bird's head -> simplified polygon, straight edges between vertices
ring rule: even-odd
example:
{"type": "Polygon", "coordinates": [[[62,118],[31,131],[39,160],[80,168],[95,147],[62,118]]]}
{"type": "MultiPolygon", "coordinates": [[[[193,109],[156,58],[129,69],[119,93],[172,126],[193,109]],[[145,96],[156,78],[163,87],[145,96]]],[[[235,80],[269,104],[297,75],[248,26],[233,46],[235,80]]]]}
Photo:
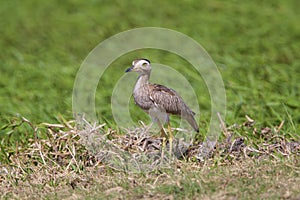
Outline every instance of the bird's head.
{"type": "Polygon", "coordinates": [[[126,72],[130,72],[134,71],[139,73],[140,74],[149,74],[151,72],[151,68],[150,61],[146,59],[137,59],[132,62],[132,66],[125,71],[126,72]]]}

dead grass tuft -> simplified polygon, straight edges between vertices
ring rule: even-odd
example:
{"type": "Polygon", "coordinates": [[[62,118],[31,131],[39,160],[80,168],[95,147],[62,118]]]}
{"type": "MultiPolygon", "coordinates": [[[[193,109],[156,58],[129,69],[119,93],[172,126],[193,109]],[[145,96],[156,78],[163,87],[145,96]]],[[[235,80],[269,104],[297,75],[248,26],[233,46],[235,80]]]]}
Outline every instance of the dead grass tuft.
{"type": "MultiPolygon", "coordinates": [[[[17,144],[14,149],[3,145],[2,150],[5,154],[8,163],[0,165],[0,191],[2,197],[21,198],[39,198],[41,194],[49,194],[58,190],[62,191],[66,190],[65,194],[70,196],[69,190],[79,188],[84,191],[88,191],[100,182],[106,181],[102,188],[103,194],[120,193],[124,192],[118,181],[114,180],[112,175],[117,174],[120,178],[125,175],[135,173],[139,174],[150,173],[158,174],[150,178],[154,187],[159,182],[170,178],[168,173],[161,173],[169,168],[176,171],[183,169],[202,171],[207,167],[216,165],[225,165],[242,162],[249,159],[262,160],[269,158],[280,161],[284,158],[291,158],[300,155],[300,142],[285,137],[280,133],[283,123],[274,129],[267,127],[257,129],[254,125],[254,120],[248,117],[244,124],[227,127],[223,124],[224,137],[208,155],[204,161],[201,154],[204,143],[192,144],[186,144],[179,140],[174,143],[174,155],[171,160],[166,153],[162,155],[162,139],[149,134],[144,127],[132,129],[126,129],[124,135],[117,134],[116,130],[108,129],[105,124],[97,125],[84,121],[80,129],[76,128],[74,121],[65,121],[61,124],[53,124],[45,123],[35,126],[26,119],[22,117],[22,123],[26,123],[32,128],[34,137],[30,138],[26,144],[17,144]],[[241,134],[246,132],[253,135],[242,138],[241,134]],[[43,137],[39,136],[42,131],[46,135],[43,137]]],[[[139,177],[129,180],[130,185],[145,185],[148,179],[139,177]]],[[[299,172],[299,167],[291,165],[289,167],[299,172]]],[[[158,195],[163,198],[169,195],[158,195]]]]}

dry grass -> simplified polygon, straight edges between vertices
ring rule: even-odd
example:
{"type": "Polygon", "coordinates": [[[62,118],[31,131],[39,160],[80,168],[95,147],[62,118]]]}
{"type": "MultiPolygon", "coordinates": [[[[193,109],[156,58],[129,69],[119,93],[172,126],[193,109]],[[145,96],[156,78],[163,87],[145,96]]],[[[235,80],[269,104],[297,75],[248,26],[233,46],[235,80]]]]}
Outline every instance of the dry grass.
{"type": "Polygon", "coordinates": [[[193,144],[189,146],[183,145],[175,145],[174,150],[180,149],[180,154],[175,154],[171,160],[167,153],[162,155],[161,144],[162,139],[147,134],[144,127],[125,131],[125,135],[120,135],[103,124],[98,126],[85,122],[78,130],[72,121],[59,124],[50,124],[44,123],[36,127],[23,117],[22,122],[32,127],[34,137],[25,144],[19,144],[13,149],[9,147],[2,147],[2,152],[5,152],[7,163],[0,166],[0,190],[2,198],[15,198],[19,199],[34,198],[68,198],[73,199],[91,197],[105,197],[118,198],[122,197],[135,198],[163,199],[184,198],[198,198],[205,199],[214,198],[223,199],[245,197],[252,195],[265,198],[274,197],[281,197],[288,198],[297,197],[300,183],[299,175],[300,171],[300,143],[284,137],[280,132],[283,123],[274,129],[268,127],[257,129],[249,117],[244,124],[227,127],[223,126],[224,138],[209,155],[204,161],[200,151],[204,143],[193,144]],[[252,140],[247,137],[238,136],[237,132],[249,132],[259,139],[252,140]],[[45,137],[38,136],[41,132],[45,133],[45,137]]]}

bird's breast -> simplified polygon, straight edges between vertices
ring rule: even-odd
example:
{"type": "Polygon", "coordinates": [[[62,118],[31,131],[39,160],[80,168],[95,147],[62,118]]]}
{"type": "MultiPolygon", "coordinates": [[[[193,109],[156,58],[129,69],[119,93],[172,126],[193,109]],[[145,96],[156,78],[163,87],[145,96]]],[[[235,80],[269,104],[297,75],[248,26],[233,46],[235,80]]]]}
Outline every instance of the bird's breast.
{"type": "Polygon", "coordinates": [[[144,110],[146,111],[150,109],[150,108],[154,106],[153,100],[152,102],[150,98],[149,91],[147,89],[143,88],[138,88],[140,89],[136,89],[133,93],[135,103],[144,110]]]}

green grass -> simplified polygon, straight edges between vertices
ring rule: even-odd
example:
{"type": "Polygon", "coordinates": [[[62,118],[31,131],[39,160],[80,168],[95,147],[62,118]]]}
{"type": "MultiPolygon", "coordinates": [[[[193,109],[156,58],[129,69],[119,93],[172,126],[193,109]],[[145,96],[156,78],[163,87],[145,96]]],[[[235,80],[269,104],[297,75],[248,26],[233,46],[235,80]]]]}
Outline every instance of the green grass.
{"type": "MultiPolygon", "coordinates": [[[[229,1],[148,1],[81,1],[77,0],[40,2],[31,0],[20,1],[14,0],[0,0],[0,49],[0,112],[1,164],[9,161],[6,150],[21,144],[26,145],[28,139],[34,137],[32,127],[26,123],[19,125],[21,115],[37,126],[42,122],[53,123],[62,123],[63,119],[72,119],[72,92],[76,73],[87,55],[97,44],[115,34],[137,27],[161,27],[173,29],[188,35],[202,45],[215,61],[222,76],[226,88],[227,106],[226,124],[243,123],[246,114],[255,120],[258,129],[267,126],[273,128],[286,121],[280,131],[283,137],[299,140],[300,125],[300,26],[298,9],[300,5],[297,0],[229,1]]],[[[210,118],[210,98],[203,81],[192,79],[196,76],[192,70],[181,68],[189,65],[185,60],[168,52],[151,49],[144,49],[128,53],[115,60],[98,83],[107,89],[97,89],[96,99],[97,113],[100,122],[106,122],[112,129],[118,129],[112,117],[110,105],[110,99],[115,83],[136,57],[147,57],[152,61],[174,67],[188,77],[191,84],[195,86],[201,111],[200,128],[203,135],[210,118]]],[[[222,187],[220,173],[224,172],[226,177],[230,180],[231,173],[228,168],[220,166],[216,170],[198,174],[196,180],[204,175],[205,182],[188,182],[193,174],[166,174],[173,179],[178,178],[181,185],[164,183],[159,187],[152,187],[141,184],[136,188],[131,185],[122,187],[130,190],[127,197],[134,198],[131,191],[141,195],[148,189],[154,193],[162,194],[161,199],[176,192],[179,198],[199,196],[205,198],[216,197],[233,193],[235,197],[247,199],[247,195],[264,197],[276,188],[274,184],[269,191],[267,182],[260,185],[262,173],[255,172],[255,167],[246,170],[250,175],[257,176],[252,189],[244,188],[252,182],[247,179],[229,181],[225,194],[213,189],[222,187]],[[239,185],[239,192],[234,186],[239,185]]],[[[147,116],[132,103],[130,107],[132,118],[136,121],[141,118],[149,123],[147,116]]],[[[261,139],[248,130],[239,131],[235,133],[249,138],[249,142],[260,143],[261,139]]],[[[266,196],[270,198],[282,197],[285,193],[280,189],[274,195],[266,196]]],[[[278,172],[271,172],[269,178],[274,181],[278,172]]],[[[45,133],[40,130],[38,137],[45,138],[45,133]]],[[[94,191],[105,191],[96,185],[94,191]]],[[[284,173],[288,173],[289,169],[283,168],[284,173]]],[[[299,167],[298,161],[295,167],[299,167]]],[[[293,180],[299,183],[299,179],[293,180]]]]}
{"type": "MultiPolygon", "coordinates": [[[[160,9],[156,9],[156,3],[145,3],[141,1],[129,2],[118,1],[114,4],[107,2],[98,2],[82,3],[78,1],[71,1],[57,4],[54,2],[42,3],[10,1],[2,1],[1,17],[7,19],[2,21],[1,38],[1,91],[0,107],[2,119],[12,116],[18,113],[35,122],[50,121],[56,121],[55,117],[59,112],[70,119],[71,115],[71,95],[75,75],[81,63],[90,51],[100,42],[108,37],[120,32],[136,27],[153,26],[170,28],[184,33],[191,37],[204,46],[217,64],[225,82],[227,98],[227,122],[231,124],[248,114],[263,124],[274,125],[283,120],[289,121],[285,127],[292,131],[299,128],[300,115],[298,102],[299,96],[299,40],[300,34],[298,18],[295,9],[297,1],[261,1],[259,6],[255,3],[251,2],[239,4],[233,1],[181,2],[175,3],[161,2],[160,9]]],[[[114,80],[103,79],[103,83],[107,88],[107,92],[97,93],[98,105],[109,104],[113,84],[134,58],[145,55],[151,60],[171,66],[177,69],[188,64],[177,56],[157,50],[140,50],[121,57],[114,62],[113,66],[121,67],[114,80]]],[[[204,85],[198,90],[201,108],[205,113],[203,121],[209,119],[209,97],[204,85]]],[[[109,109],[104,108],[98,112],[105,117],[110,118],[109,109]]],[[[116,70],[112,67],[111,72],[116,70]]],[[[109,72],[106,76],[111,77],[109,72]]]]}

